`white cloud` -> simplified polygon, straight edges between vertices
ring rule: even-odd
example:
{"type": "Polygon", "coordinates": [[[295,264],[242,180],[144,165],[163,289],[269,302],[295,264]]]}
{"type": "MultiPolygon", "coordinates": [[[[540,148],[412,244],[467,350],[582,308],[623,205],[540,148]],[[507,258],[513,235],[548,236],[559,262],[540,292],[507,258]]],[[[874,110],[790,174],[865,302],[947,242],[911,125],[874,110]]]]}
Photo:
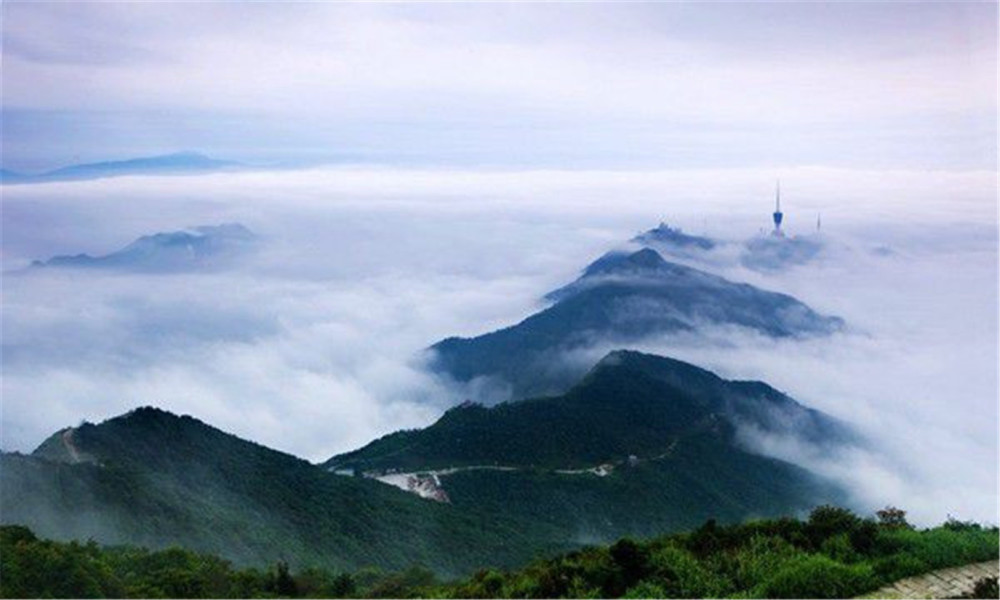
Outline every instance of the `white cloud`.
{"type": "MultiPolygon", "coordinates": [[[[540,307],[539,296],[571,280],[588,261],[661,219],[734,240],[748,236],[767,224],[773,183],[769,175],[748,170],[644,171],[477,171],[344,168],[176,177],[136,177],[3,188],[3,265],[10,270],[53,254],[109,252],[143,234],[209,223],[240,221],[267,238],[267,250],[242,269],[221,273],[153,276],[49,271],[3,276],[3,448],[28,451],[48,434],[81,419],[100,420],[145,403],[192,414],[225,430],[317,461],[393,430],[427,424],[463,393],[427,374],[413,361],[421,349],[448,335],[474,335],[516,322],[540,307]]],[[[862,504],[899,504],[927,523],[947,514],[996,521],[997,391],[997,183],[992,173],[890,172],[802,168],[785,172],[787,226],[792,233],[812,230],[816,211],[823,211],[825,233],[835,241],[833,254],[818,265],[767,276],[722,263],[723,275],[795,295],[820,310],[845,317],[854,332],[827,340],[790,343],[726,334],[728,345],[689,340],[647,346],[731,377],[762,379],[800,400],[858,425],[878,439],[877,453],[815,465],[851,482],[862,504]],[[880,244],[893,248],[889,257],[870,254],[880,244]]]]}

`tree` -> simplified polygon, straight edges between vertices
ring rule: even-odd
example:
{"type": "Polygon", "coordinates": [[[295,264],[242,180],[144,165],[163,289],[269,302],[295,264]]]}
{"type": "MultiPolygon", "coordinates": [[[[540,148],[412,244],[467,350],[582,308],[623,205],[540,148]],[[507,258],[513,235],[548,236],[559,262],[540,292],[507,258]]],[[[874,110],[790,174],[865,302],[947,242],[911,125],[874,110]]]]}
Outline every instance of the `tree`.
{"type": "Polygon", "coordinates": [[[888,506],[875,512],[880,526],[887,529],[912,529],[912,525],[906,521],[906,511],[892,506],[888,506]]]}
{"type": "Polygon", "coordinates": [[[276,568],[276,574],[274,580],[274,590],[278,595],[286,597],[293,597],[297,596],[297,587],[294,580],[290,574],[288,563],[282,560],[277,563],[276,568]]]}

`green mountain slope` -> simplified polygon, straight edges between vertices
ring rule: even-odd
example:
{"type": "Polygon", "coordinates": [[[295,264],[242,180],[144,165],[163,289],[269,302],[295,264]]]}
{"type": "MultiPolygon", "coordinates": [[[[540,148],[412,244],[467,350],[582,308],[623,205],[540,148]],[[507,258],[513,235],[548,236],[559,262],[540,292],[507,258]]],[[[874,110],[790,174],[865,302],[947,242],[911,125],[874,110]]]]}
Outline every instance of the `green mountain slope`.
{"type": "Polygon", "coordinates": [[[852,438],[846,427],[758,382],[731,382],[680,361],[625,351],[610,354],[567,394],[493,406],[457,406],[428,429],[395,433],[319,466],[232,436],[191,418],[146,407],[96,425],[87,424],[55,433],[31,455],[0,455],[0,521],[26,525],[47,537],[162,547],[174,544],[223,556],[242,565],[261,565],[282,558],[298,568],[313,565],[346,570],[372,565],[394,569],[420,563],[444,575],[465,573],[483,566],[514,566],[545,554],[628,535],[648,536],[693,527],[711,518],[730,523],[751,517],[800,513],[819,503],[844,500],[837,489],[796,466],[752,453],[740,444],[738,432],[744,428],[796,435],[809,443],[833,445],[852,438]],[[369,476],[344,477],[328,471],[352,468],[369,476]],[[435,499],[440,503],[395,488],[401,484],[435,499]]]}
{"type": "Polygon", "coordinates": [[[456,507],[485,509],[500,515],[557,526],[580,540],[605,540],[624,535],[647,535],[696,525],[711,517],[733,522],[752,516],[796,513],[825,501],[843,501],[840,491],[796,466],[749,452],[737,441],[738,426],[796,436],[810,443],[833,445],[853,439],[849,430],[839,422],[799,404],[762,383],[730,382],[684,362],[622,350],[603,359],[582,382],[561,396],[506,403],[490,408],[468,404],[449,410],[439,421],[426,429],[393,433],[359,450],[332,458],[325,465],[332,470],[354,469],[372,477],[397,478],[405,474],[434,483],[456,507]]]}
{"type": "Polygon", "coordinates": [[[423,430],[396,432],[358,450],[329,459],[326,466],[339,468],[411,470],[476,465],[535,466],[553,468],[578,468],[634,456],[645,458],[663,453],[678,440],[709,430],[717,430],[720,444],[732,445],[732,427],[743,424],[765,431],[790,434],[814,443],[847,441],[852,437],[847,427],[832,418],[805,407],[763,383],[726,381],[707,371],[681,361],[629,351],[615,351],[603,359],[580,383],[563,395],[505,403],[489,408],[469,403],[450,409],[438,422],[423,430]]]}
{"type": "Polygon", "coordinates": [[[335,476],[302,460],[229,435],[189,417],[179,417],[150,407],[95,425],[87,424],[55,434],[31,456],[4,454],[0,460],[0,502],[3,522],[28,525],[43,535],[61,539],[94,539],[103,543],[132,543],[156,548],[176,544],[199,551],[215,553],[241,564],[266,564],[280,557],[296,565],[320,565],[340,569],[373,565],[399,569],[419,562],[441,573],[461,573],[486,564],[514,564],[566,544],[545,542],[558,538],[553,532],[510,521],[502,522],[483,513],[427,501],[375,481],[335,476]]]}

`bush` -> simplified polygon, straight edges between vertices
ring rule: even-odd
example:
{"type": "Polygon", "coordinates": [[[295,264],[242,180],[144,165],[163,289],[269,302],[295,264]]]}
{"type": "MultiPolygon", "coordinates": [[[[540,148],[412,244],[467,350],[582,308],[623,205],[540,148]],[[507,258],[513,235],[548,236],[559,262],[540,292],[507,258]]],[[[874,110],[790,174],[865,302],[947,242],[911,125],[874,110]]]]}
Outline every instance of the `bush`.
{"type": "Polygon", "coordinates": [[[849,534],[849,538],[851,546],[857,553],[868,556],[873,554],[875,551],[879,534],[879,526],[874,522],[868,519],[857,522],[849,534]]]}
{"type": "Polygon", "coordinates": [[[944,526],[920,532],[907,530],[886,532],[882,535],[887,538],[895,539],[900,551],[905,551],[923,562],[929,570],[954,566],[996,558],[998,551],[998,540],[996,534],[982,529],[956,529],[944,526]]]}
{"type": "Polygon", "coordinates": [[[947,520],[942,527],[951,531],[961,532],[964,531],[978,531],[983,528],[977,523],[969,521],[961,521],[949,515],[947,520]]]}
{"type": "Polygon", "coordinates": [[[665,545],[654,551],[649,560],[650,571],[649,579],[666,592],[666,597],[691,598],[709,597],[722,594],[728,586],[697,560],[695,556],[682,548],[672,545],[665,545]]]}
{"type": "Polygon", "coordinates": [[[645,548],[641,548],[635,541],[626,538],[619,541],[609,548],[609,554],[620,571],[623,585],[626,589],[631,587],[644,577],[647,572],[647,557],[645,548]]]}
{"type": "Polygon", "coordinates": [[[504,589],[505,580],[503,574],[493,569],[484,569],[479,571],[471,578],[466,582],[459,584],[456,588],[452,590],[451,596],[455,598],[495,598],[500,597],[504,589]]]}
{"type": "Polygon", "coordinates": [[[366,591],[366,595],[375,598],[410,598],[423,596],[427,593],[428,589],[437,584],[435,574],[424,567],[414,566],[402,572],[390,574],[386,576],[366,591]]]}
{"type": "Polygon", "coordinates": [[[735,573],[735,584],[738,589],[750,590],[778,571],[783,565],[796,556],[802,555],[800,551],[783,538],[774,536],[755,535],[747,544],[736,553],[733,562],[736,566],[735,573]]]}
{"type": "Polygon", "coordinates": [[[754,590],[754,596],[772,598],[851,598],[876,587],[877,581],[868,565],[844,565],[822,555],[812,555],[794,558],[770,578],[754,590]]]}
{"type": "Polygon", "coordinates": [[[968,594],[961,596],[964,598],[987,599],[994,599],[1000,597],[1000,587],[998,587],[998,577],[988,577],[976,581],[973,590],[968,594]]]}
{"type": "Polygon", "coordinates": [[[644,581],[628,590],[622,598],[635,599],[651,599],[675,597],[659,585],[648,581],[644,581]]]}
{"type": "Polygon", "coordinates": [[[925,562],[907,552],[899,553],[877,559],[873,563],[873,571],[880,584],[886,584],[929,571],[925,562]]]}
{"type": "Polygon", "coordinates": [[[851,536],[846,533],[841,533],[826,539],[822,544],[820,550],[821,553],[836,561],[843,563],[854,563],[860,558],[851,542],[851,536]]]}
{"type": "Polygon", "coordinates": [[[838,534],[849,534],[861,524],[861,519],[849,510],[829,505],[825,505],[815,508],[810,515],[805,527],[805,534],[810,541],[813,549],[819,549],[825,540],[838,534]]]}

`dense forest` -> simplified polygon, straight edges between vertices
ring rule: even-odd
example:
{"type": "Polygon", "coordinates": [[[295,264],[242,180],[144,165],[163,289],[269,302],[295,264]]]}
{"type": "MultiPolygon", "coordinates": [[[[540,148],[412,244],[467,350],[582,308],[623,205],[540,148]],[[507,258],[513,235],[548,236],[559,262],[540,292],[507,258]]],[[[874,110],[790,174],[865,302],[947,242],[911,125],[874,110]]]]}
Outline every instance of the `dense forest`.
{"type": "MultiPolygon", "coordinates": [[[[311,568],[292,573],[286,563],[278,560],[271,569],[238,569],[224,559],[177,548],[154,552],[142,548],[41,540],[23,526],[0,527],[0,597],[166,597],[189,598],[283,597],[508,598],[622,597],[633,598],[672,597],[808,597],[825,598],[857,596],[896,580],[940,568],[993,559],[998,556],[998,528],[951,520],[938,527],[919,530],[907,523],[903,510],[880,510],[876,519],[862,518],[845,509],[825,505],[814,510],[805,521],[788,518],[755,521],[722,527],[710,520],[694,531],[641,541],[623,539],[609,546],[586,548],[509,571],[485,569],[466,579],[442,582],[429,570],[418,565],[402,571],[387,572],[371,569],[343,573],[311,568]]],[[[980,584],[979,593],[996,598],[996,580],[980,584]]]]}

